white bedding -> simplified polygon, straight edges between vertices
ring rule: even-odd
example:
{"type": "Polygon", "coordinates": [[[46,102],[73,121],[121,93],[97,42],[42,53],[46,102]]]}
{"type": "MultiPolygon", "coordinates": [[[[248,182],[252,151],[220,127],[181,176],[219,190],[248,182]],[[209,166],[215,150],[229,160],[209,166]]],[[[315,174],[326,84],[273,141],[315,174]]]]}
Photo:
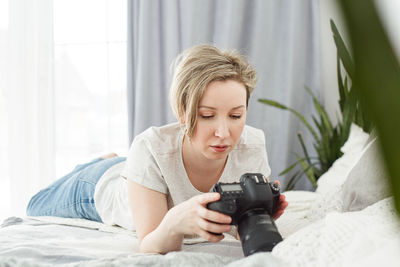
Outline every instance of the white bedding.
{"type": "Polygon", "coordinates": [[[392,198],[387,198],[361,211],[355,212],[330,212],[322,219],[313,221],[308,217],[309,209],[315,201],[316,193],[298,191],[286,193],[290,205],[283,216],[275,222],[285,239],[275,247],[271,253],[258,253],[249,257],[243,258],[240,242],[228,237],[219,243],[209,243],[199,239],[186,239],[182,252],[173,252],[166,255],[146,255],[138,253],[137,239],[134,233],[122,229],[84,220],[49,217],[35,218],[10,218],[4,222],[0,230],[0,266],[52,266],[60,264],[70,266],[189,266],[375,266],[379,263],[383,266],[399,266],[400,262],[400,226],[391,202],[392,198]]]}
{"type": "Polygon", "coordinates": [[[316,266],[400,266],[400,226],[399,221],[392,203],[392,198],[386,198],[361,211],[353,212],[330,212],[324,218],[309,224],[291,235],[282,242],[277,245],[272,252],[273,255],[281,259],[285,266],[305,266],[309,267],[316,266]]]}
{"type": "Polygon", "coordinates": [[[13,217],[5,220],[0,229],[0,266],[12,266],[16,265],[27,266],[64,264],[92,266],[107,266],[111,263],[122,266],[126,263],[135,264],[149,263],[148,265],[160,264],[170,262],[173,258],[176,263],[188,264],[192,266],[204,266],[207,261],[213,262],[211,266],[221,266],[243,257],[240,242],[230,237],[219,243],[209,243],[199,239],[185,239],[183,248],[184,252],[170,253],[166,256],[156,255],[146,255],[138,253],[138,245],[136,235],[132,232],[116,227],[111,227],[100,223],[79,219],[71,219],[52,217],[32,217],[23,219],[13,217]]]}

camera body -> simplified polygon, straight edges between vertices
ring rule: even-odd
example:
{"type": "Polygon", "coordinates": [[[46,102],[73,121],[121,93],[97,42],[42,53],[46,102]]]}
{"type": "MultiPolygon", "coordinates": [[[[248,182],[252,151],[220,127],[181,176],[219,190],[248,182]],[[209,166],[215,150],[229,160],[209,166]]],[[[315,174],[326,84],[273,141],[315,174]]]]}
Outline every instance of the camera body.
{"type": "Polygon", "coordinates": [[[231,216],[232,220],[230,224],[238,226],[238,230],[241,240],[244,253],[247,256],[260,251],[271,251],[274,246],[283,239],[278,231],[274,222],[272,216],[276,210],[279,203],[280,192],[280,188],[278,184],[267,181],[264,175],[257,173],[246,173],[241,176],[239,183],[218,183],[214,185],[210,192],[216,192],[220,193],[220,200],[207,205],[208,209],[220,212],[225,214],[231,216]]]}
{"type": "Polygon", "coordinates": [[[270,216],[274,213],[279,202],[280,192],[279,184],[273,183],[269,183],[261,173],[246,173],[241,176],[239,183],[218,183],[214,185],[210,192],[216,192],[220,193],[221,197],[219,201],[208,204],[208,208],[225,214],[231,216],[232,220],[231,224],[236,225],[242,215],[248,211],[255,209],[262,209],[267,211],[270,216]]]}

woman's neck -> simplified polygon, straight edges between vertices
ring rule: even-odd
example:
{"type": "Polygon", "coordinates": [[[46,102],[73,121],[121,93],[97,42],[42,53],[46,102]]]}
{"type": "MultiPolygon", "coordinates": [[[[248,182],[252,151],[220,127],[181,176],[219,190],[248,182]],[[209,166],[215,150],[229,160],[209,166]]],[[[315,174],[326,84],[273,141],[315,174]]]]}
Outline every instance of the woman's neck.
{"type": "Polygon", "coordinates": [[[196,153],[191,144],[189,139],[185,134],[182,149],[182,157],[184,166],[187,174],[193,186],[195,186],[199,191],[203,192],[207,192],[211,189],[212,185],[218,181],[222,174],[225,167],[227,160],[227,156],[225,159],[213,160],[205,158],[201,153],[196,153]]]}

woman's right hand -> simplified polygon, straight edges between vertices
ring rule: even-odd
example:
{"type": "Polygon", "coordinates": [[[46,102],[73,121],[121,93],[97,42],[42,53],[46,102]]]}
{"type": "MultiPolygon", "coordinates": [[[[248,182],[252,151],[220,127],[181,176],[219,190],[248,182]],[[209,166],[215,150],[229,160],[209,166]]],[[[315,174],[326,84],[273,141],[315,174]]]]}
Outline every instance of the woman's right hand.
{"type": "Polygon", "coordinates": [[[219,193],[206,193],[195,196],[190,199],[175,206],[168,211],[164,218],[163,223],[165,223],[172,234],[183,235],[198,235],[210,242],[216,242],[221,241],[225,236],[221,234],[229,231],[233,228],[229,224],[231,221],[231,217],[215,211],[207,209],[207,204],[211,202],[217,201],[221,198],[219,193]]]}

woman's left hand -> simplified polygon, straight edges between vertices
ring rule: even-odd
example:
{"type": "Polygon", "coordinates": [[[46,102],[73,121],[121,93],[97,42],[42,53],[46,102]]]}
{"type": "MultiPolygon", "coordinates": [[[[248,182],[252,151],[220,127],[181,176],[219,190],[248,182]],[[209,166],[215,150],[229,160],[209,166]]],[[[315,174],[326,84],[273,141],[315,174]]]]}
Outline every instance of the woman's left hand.
{"type": "Polygon", "coordinates": [[[284,211],[288,205],[288,203],[285,198],[285,195],[281,194],[279,199],[279,203],[276,211],[274,215],[273,214],[273,219],[276,220],[284,213],[284,211]]]}

